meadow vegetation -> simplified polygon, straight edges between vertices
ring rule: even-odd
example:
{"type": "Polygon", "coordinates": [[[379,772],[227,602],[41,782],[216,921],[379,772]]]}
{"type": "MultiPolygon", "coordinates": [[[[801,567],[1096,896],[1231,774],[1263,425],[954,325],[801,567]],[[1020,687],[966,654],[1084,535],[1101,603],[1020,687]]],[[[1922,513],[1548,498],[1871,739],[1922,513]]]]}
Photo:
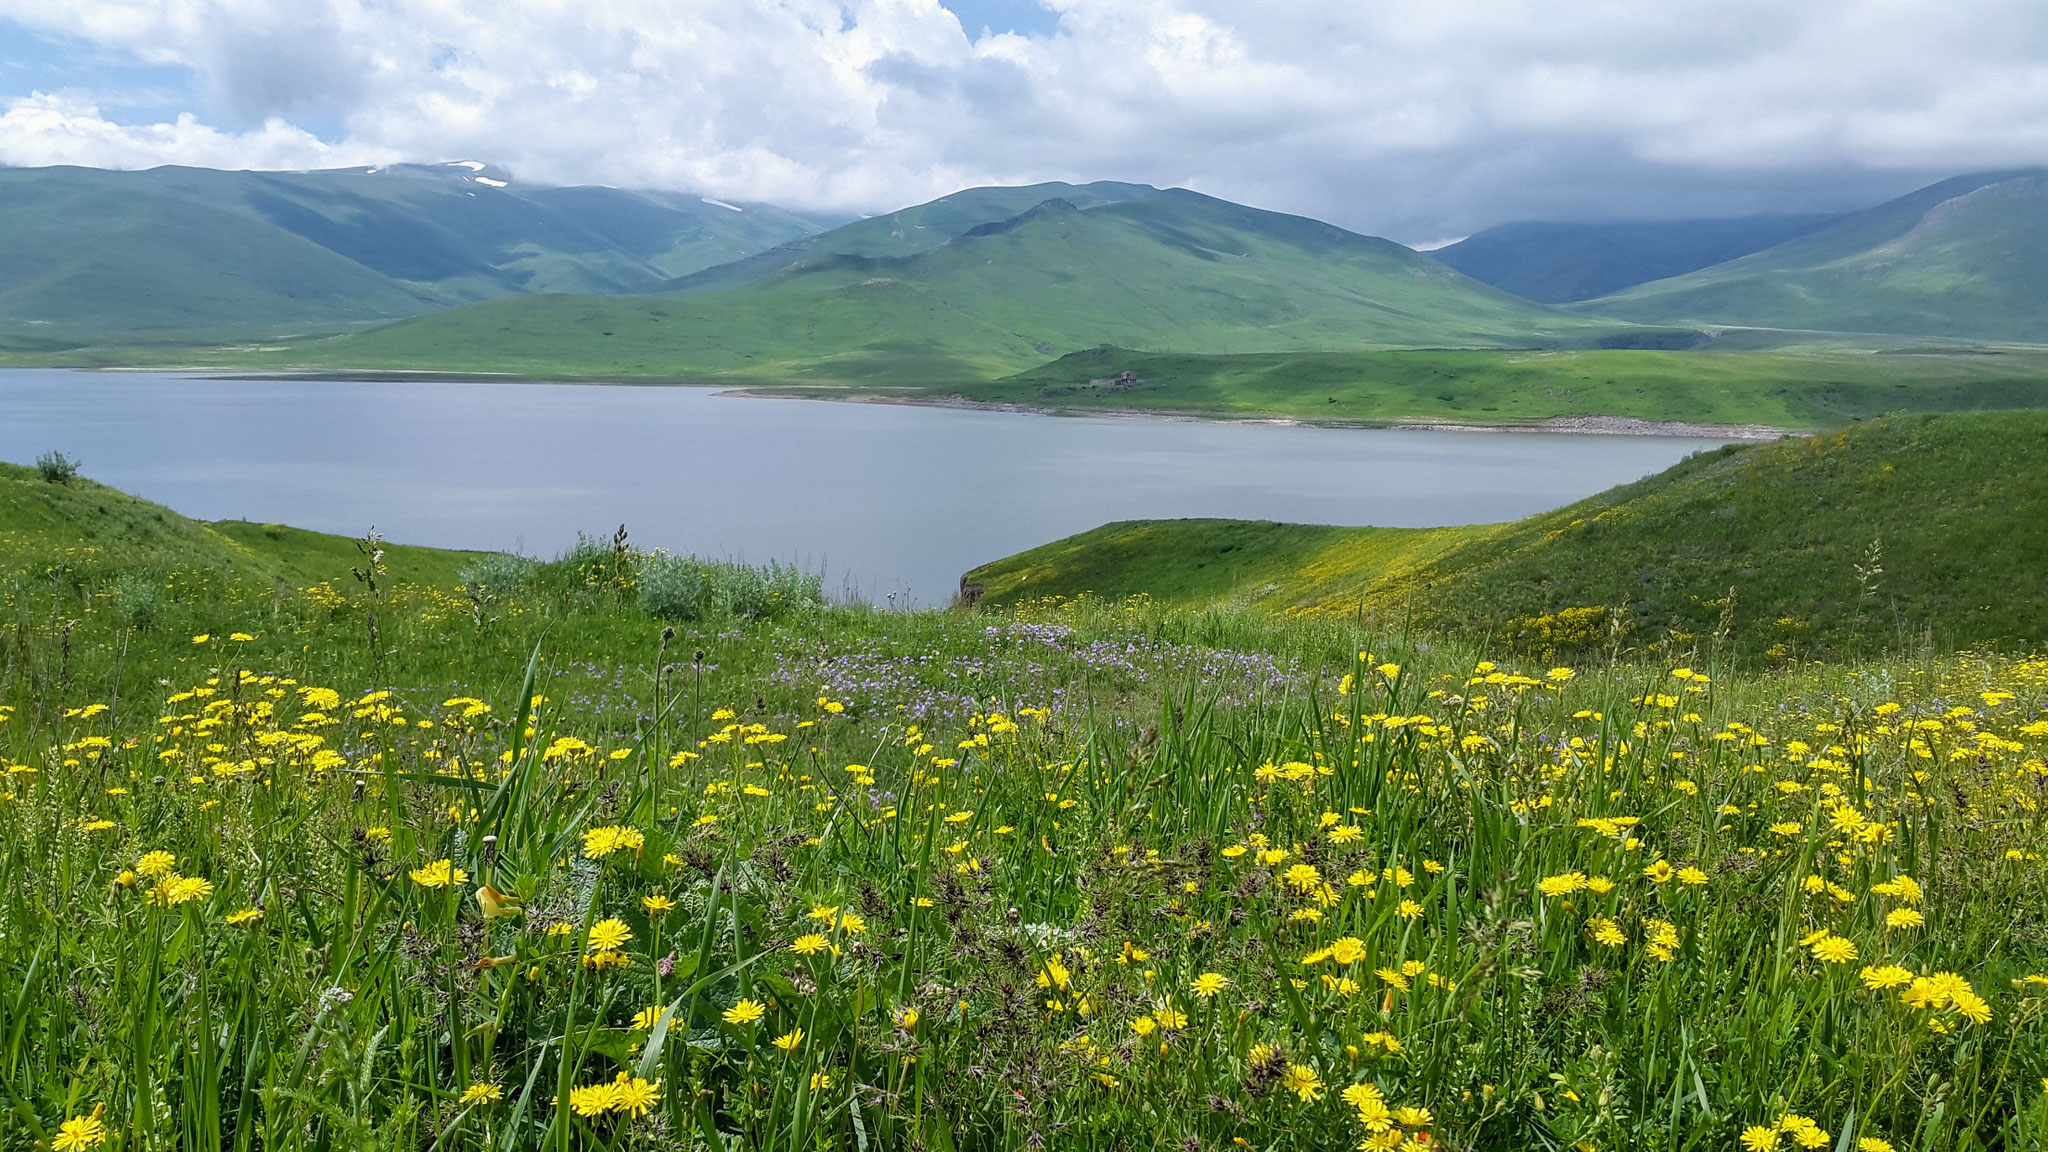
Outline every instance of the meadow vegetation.
{"type": "Polygon", "coordinates": [[[909,615],[825,604],[802,576],[647,555],[610,533],[546,562],[198,525],[89,482],[0,475],[0,769],[0,1127],[9,1146],[54,1148],[1169,1148],[2004,1149],[2048,1147],[2048,946],[2040,798],[2048,782],[2048,662],[1981,652],[1745,671],[1701,641],[1627,636],[1559,663],[1357,622],[1086,599],[909,615]]]}
{"type": "Polygon", "coordinates": [[[1892,348],[1874,350],[1824,345],[1731,351],[1634,348],[1535,350],[1457,350],[1325,351],[1207,356],[1097,348],[993,381],[919,387],[906,394],[929,398],[946,396],[1070,411],[1109,410],[1162,411],[1238,418],[1283,417],[1319,423],[1393,424],[1436,421],[1476,425],[1534,424],[1557,417],[1612,415],[1648,420],[1761,425],[1790,429],[1834,427],[1895,412],[2048,407],[2048,356],[2031,349],[1892,348]]]}
{"type": "Polygon", "coordinates": [[[2048,417],[2034,411],[1885,418],[1816,436],[1725,447],[1555,511],[1493,526],[1424,529],[1346,528],[1198,520],[1115,523],[969,572],[996,604],[1090,592],[1112,599],[1139,593],[1182,605],[1228,600],[1283,614],[1354,617],[1397,629],[1482,635],[1536,657],[1569,656],[1604,647],[1617,630],[1638,642],[1710,643],[1733,658],[1761,664],[1990,643],[2037,649],[2048,641],[2048,538],[2040,510],[2048,505],[2048,417]]]}

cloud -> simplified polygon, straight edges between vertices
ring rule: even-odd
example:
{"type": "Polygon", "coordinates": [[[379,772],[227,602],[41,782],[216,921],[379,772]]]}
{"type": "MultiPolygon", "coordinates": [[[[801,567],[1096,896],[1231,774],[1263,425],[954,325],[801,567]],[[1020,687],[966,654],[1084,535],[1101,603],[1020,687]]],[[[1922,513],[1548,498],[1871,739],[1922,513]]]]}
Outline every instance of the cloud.
{"type": "Polygon", "coordinates": [[[391,162],[396,153],[356,142],[332,146],[281,119],[272,118],[253,130],[226,133],[199,122],[192,113],[181,114],[175,121],[126,126],[106,119],[95,104],[75,96],[37,92],[11,101],[0,115],[0,165],[21,166],[73,164],[107,168],[141,168],[167,163],[230,169],[302,169],[391,162]]]}
{"type": "Polygon", "coordinates": [[[607,0],[14,0],[10,18],[36,30],[192,72],[203,104],[171,124],[116,127],[89,110],[113,94],[20,95],[0,119],[0,158],[12,162],[291,164],[479,156],[534,180],[676,187],[813,208],[884,210],[975,183],[1108,178],[1181,185],[1415,240],[1455,234],[1511,217],[1668,215],[1854,205],[1957,170],[2048,162],[2048,7],[2029,0],[1409,0],[1045,0],[1053,31],[1029,36],[970,28],[936,0],[607,0]]]}

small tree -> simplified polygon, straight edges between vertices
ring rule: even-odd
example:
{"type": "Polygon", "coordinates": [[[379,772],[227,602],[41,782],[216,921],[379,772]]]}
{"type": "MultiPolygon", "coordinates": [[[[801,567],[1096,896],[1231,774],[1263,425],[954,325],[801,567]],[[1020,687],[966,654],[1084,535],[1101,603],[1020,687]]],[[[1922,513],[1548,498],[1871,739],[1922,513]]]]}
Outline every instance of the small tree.
{"type": "Polygon", "coordinates": [[[79,463],[59,451],[52,451],[39,456],[36,461],[36,466],[42,479],[47,483],[67,484],[79,474],[79,463]]]}

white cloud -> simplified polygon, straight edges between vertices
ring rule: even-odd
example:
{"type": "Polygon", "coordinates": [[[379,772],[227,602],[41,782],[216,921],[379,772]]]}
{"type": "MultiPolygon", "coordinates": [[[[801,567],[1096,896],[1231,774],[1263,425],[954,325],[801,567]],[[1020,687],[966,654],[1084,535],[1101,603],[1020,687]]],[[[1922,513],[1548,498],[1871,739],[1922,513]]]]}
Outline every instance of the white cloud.
{"type": "Polygon", "coordinates": [[[251,131],[223,132],[198,121],[192,113],[181,114],[174,122],[122,126],[103,117],[95,104],[74,96],[36,92],[10,102],[0,114],[0,165],[21,166],[73,164],[107,168],[141,168],[167,163],[230,169],[244,168],[278,170],[303,169],[389,162],[396,154],[390,150],[354,142],[332,146],[281,119],[271,118],[251,131]]]}
{"type": "Polygon", "coordinates": [[[1508,216],[1743,210],[1857,200],[1955,170],[2048,162],[2048,5],[2028,0],[1516,0],[1045,0],[1060,16],[1052,36],[970,36],[937,0],[607,0],[13,0],[13,20],[194,73],[206,102],[188,120],[136,128],[108,124],[76,96],[19,98],[0,119],[0,160],[262,166],[479,156],[537,180],[684,187],[720,197],[859,210],[887,209],[977,182],[1110,178],[1177,184],[1413,238],[1452,234],[1508,216]]]}

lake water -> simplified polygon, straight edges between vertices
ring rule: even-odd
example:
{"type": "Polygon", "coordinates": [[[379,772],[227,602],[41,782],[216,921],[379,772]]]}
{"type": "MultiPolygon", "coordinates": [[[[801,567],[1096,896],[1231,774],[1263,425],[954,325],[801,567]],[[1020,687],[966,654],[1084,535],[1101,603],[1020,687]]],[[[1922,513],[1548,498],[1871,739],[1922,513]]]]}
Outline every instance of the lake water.
{"type": "Polygon", "coordinates": [[[1659,470],[1718,441],[1684,438],[1338,429],[1149,419],[1058,417],[940,408],[729,397],[709,389],[495,382],[376,382],[218,379],[192,375],[0,369],[0,459],[22,464],[55,449],[83,462],[83,474],[202,519],[240,518],[358,536],[373,524],[389,541],[551,555],[573,544],[578,530],[607,533],[623,522],[637,545],[759,563],[776,558],[826,572],[828,590],[899,603],[945,604],[966,569],[1113,519],[1223,517],[1354,525],[1425,526],[1501,521],[1548,509],[1659,470]]]}

